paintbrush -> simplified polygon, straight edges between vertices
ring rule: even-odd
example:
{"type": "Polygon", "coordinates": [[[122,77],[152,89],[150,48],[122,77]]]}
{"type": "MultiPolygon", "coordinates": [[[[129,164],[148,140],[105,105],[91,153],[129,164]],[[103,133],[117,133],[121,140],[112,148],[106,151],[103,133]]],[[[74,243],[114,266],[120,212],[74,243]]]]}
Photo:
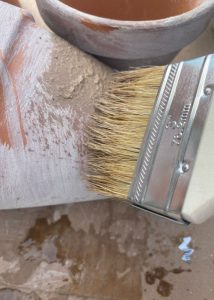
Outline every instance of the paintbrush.
{"type": "MultiPolygon", "coordinates": [[[[213,106],[209,104],[212,93],[212,59],[208,57],[168,67],[167,71],[161,68],[137,70],[130,73],[115,74],[114,84],[110,86],[105,103],[101,96],[104,86],[108,86],[112,73],[109,69],[49,32],[41,29],[34,24],[28,13],[12,6],[0,2],[1,33],[0,38],[0,84],[1,113],[0,134],[0,209],[5,209],[71,203],[105,198],[101,195],[119,195],[121,199],[127,197],[134,205],[157,213],[178,221],[201,222],[213,214],[213,186],[212,181],[214,168],[212,155],[213,143],[213,106]],[[140,146],[147,126],[144,144],[153,126],[152,121],[157,111],[156,104],[161,103],[164,95],[165,103],[161,110],[165,117],[159,119],[167,123],[158,134],[158,146],[166,144],[163,150],[167,155],[168,160],[162,159],[163,165],[156,166],[153,161],[151,171],[156,171],[157,176],[146,186],[148,191],[154,191],[153,198],[154,205],[149,201],[135,202],[135,195],[129,193],[128,186],[132,192],[132,177],[136,171],[134,165],[149,156],[143,153],[140,146]],[[209,112],[196,160],[194,152],[185,162],[179,160],[178,168],[179,180],[174,194],[180,197],[175,206],[168,209],[161,202],[157,210],[157,200],[164,200],[163,194],[166,190],[168,179],[173,179],[171,174],[165,175],[174,169],[171,164],[171,153],[177,163],[177,158],[174,148],[176,144],[183,150],[183,143],[179,146],[180,137],[188,137],[186,126],[197,129],[196,139],[191,136],[189,140],[193,142],[193,150],[197,148],[199,135],[208,109],[209,112]],[[110,175],[114,173],[117,181],[115,190],[109,189],[110,175]],[[173,146],[169,151],[166,143],[161,140],[164,130],[173,146]],[[117,151],[118,140],[124,132],[128,132],[129,136],[123,135],[123,147],[117,151]],[[199,115],[198,126],[189,126],[190,112],[192,121],[199,115]],[[86,181],[82,174],[85,165],[91,167],[86,181]],[[102,167],[108,155],[111,159],[112,168],[102,167]],[[190,185],[189,178],[193,165],[193,158],[196,162],[190,185]],[[116,164],[120,161],[124,169],[120,170],[116,164]],[[129,153],[131,137],[133,155],[129,153]],[[86,133],[89,133],[89,142],[85,143],[86,133]],[[101,149],[98,145],[101,137],[103,142],[101,149]],[[116,124],[119,120],[118,130],[114,133],[116,124]],[[95,107],[94,120],[90,118],[95,107]],[[129,157],[128,162],[122,163],[124,158],[129,157]],[[108,115],[112,117],[107,127],[108,115]],[[84,147],[88,143],[88,155],[84,147]],[[172,103],[175,110],[170,114],[172,103]],[[92,125],[97,118],[97,126],[92,125]],[[186,186],[190,187],[186,195],[186,186]],[[157,92],[159,95],[154,105],[157,92]],[[98,186],[96,179],[100,176],[98,186]],[[96,132],[91,129],[97,127],[96,132]],[[125,189],[121,188],[125,182],[125,189]],[[195,110],[195,105],[200,108],[195,110]],[[98,192],[93,192],[94,187],[98,192]],[[143,104],[143,110],[139,107],[143,104]]],[[[150,177],[154,176],[153,172],[149,172],[150,177]]],[[[157,154],[160,147],[155,147],[157,154]]],[[[143,170],[139,163],[139,171],[143,170]]],[[[144,199],[149,200],[146,193],[144,199]]],[[[136,178],[141,178],[136,172],[136,178]]],[[[143,165],[147,166],[148,160],[143,165]]]]}
{"type": "Polygon", "coordinates": [[[214,213],[214,191],[212,181],[214,173],[214,158],[212,152],[214,144],[213,132],[214,126],[214,105],[212,100],[214,83],[214,55],[171,65],[165,68],[161,67],[138,69],[126,72],[116,73],[108,91],[95,105],[95,109],[87,128],[87,138],[88,159],[86,175],[92,190],[108,196],[115,196],[121,199],[127,199],[135,206],[180,222],[187,221],[197,223],[201,222],[214,213]]]}

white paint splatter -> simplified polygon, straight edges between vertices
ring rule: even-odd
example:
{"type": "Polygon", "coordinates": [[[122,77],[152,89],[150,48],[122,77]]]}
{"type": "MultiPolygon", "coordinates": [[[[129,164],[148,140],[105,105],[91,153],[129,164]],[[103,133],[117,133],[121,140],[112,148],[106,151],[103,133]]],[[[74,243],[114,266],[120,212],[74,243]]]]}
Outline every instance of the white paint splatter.
{"type": "Polygon", "coordinates": [[[191,261],[192,254],[194,253],[194,249],[191,249],[189,246],[190,242],[191,244],[192,238],[190,236],[189,237],[185,237],[183,238],[183,242],[180,244],[178,248],[184,253],[182,257],[182,260],[187,263],[190,263],[191,261]]]}
{"type": "Polygon", "coordinates": [[[9,273],[15,273],[19,271],[20,269],[20,265],[18,259],[16,259],[12,261],[7,261],[3,259],[5,258],[1,257],[0,258],[0,264],[1,268],[0,270],[0,274],[9,273]]]}

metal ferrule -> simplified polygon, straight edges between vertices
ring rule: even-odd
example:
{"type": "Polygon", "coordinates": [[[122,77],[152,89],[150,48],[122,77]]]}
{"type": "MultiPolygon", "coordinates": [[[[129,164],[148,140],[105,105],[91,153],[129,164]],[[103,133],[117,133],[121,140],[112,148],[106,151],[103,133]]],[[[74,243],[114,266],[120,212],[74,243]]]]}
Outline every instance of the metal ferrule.
{"type": "Polygon", "coordinates": [[[166,71],[147,130],[141,149],[133,181],[130,189],[129,198],[132,204],[138,207],[171,219],[181,223],[185,223],[181,213],[196,158],[197,152],[208,112],[214,88],[214,55],[207,56],[180,63],[169,65],[166,71]]]}

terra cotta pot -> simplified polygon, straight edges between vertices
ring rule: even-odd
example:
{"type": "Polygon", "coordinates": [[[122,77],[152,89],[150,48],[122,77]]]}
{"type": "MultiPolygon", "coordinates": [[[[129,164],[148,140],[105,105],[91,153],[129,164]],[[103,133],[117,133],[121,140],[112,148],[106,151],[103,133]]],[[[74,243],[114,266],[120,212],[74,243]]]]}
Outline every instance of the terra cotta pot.
{"type": "MultiPolygon", "coordinates": [[[[214,13],[214,0],[198,0],[191,1],[185,0],[185,2],[190,4],[178,11],[183,13],[174,16],[156,20],[134,21],[117,20],[96,16],[76,9],[57,0],[37,0],[38,7],[42,16],[49,27],[58,34],[80,48],[92,54],[100,57],[106,62],[117,68],[125,68],[131,66],[165,64],[169,63],[180,50],[196,38],[206,27],[214,13]]],[[[174,1],[170,1],[171,6],[176,5],[174,1]]],[[[184,0],[181,0],[181,6],[184,0]]]]}

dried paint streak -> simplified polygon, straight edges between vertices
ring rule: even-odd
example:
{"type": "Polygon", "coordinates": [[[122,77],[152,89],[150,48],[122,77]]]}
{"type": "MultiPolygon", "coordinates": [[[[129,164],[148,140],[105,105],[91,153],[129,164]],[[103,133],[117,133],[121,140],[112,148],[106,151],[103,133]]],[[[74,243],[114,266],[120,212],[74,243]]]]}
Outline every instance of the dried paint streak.
{"type": "MultiPolygon", "coordinates": [[[[10,147],[10,140],[8,127],[5,112],[5,102],[3,90],[3,83],[0,75],[0,123],[0,140],[3,145],[9,145],[10,147]]],[[[0,48],[0,62],[3,61],[4,57],[3,53],[0,48]]]]}
{"type": "Polygon", "coordinates": [[[87,27],[94,31],[104,32],[107,33],[113,31],[117,29],[116,27],[112,27],[108,25],[98,24],[93,23],[88,20],[82,20],[81,23],[87,27]]]}
{"type": "Polygon", "coordinates": [[[1,108],[0,114],[1,118],[0,139],[1,143],[10,147],[14,147],[25,146],[27,143],[26,134],[25,136],[23,125],[21,114],[20,105],[16,87],[15,81],[13,77],[13,69],[16,73],[21,64],[21,61],[23,61],[23,55],[19,54],[16,61],[14,59],[14,64],[11,65],[11,69],[7,67],[1,52],[0,61],[1,68],[0,81],[1,85],[0,90],[0,110],[1,108]]]}
{"type": "Polygon", "coordinates": [[[20,130],[22,138],[22,140],[24,147],[27,143],[27,140],[26,135],[24,129],[22,117],[21,112],[21,108],[20,110],[21,105],[20,100],[18,96],[16,85],[16,83],[15,76],[19,73],[22,68],[24,60],[24,53],[23,51],[19,51],[21,52],[17,53],[8,67],[8,70],[12,80],[12,85],[16,96],[17,104],[17,110],[19,121],[20,130]]]}
{"type": "Polygon", "coordinates": [[[1,144],[5,145],[9,145],[10,147],[10,141],[9,132],[7,124],[7,122],[5,114],[5,104],[3,90],[2,82],[0,80],[0,140],[1,144]]]}

